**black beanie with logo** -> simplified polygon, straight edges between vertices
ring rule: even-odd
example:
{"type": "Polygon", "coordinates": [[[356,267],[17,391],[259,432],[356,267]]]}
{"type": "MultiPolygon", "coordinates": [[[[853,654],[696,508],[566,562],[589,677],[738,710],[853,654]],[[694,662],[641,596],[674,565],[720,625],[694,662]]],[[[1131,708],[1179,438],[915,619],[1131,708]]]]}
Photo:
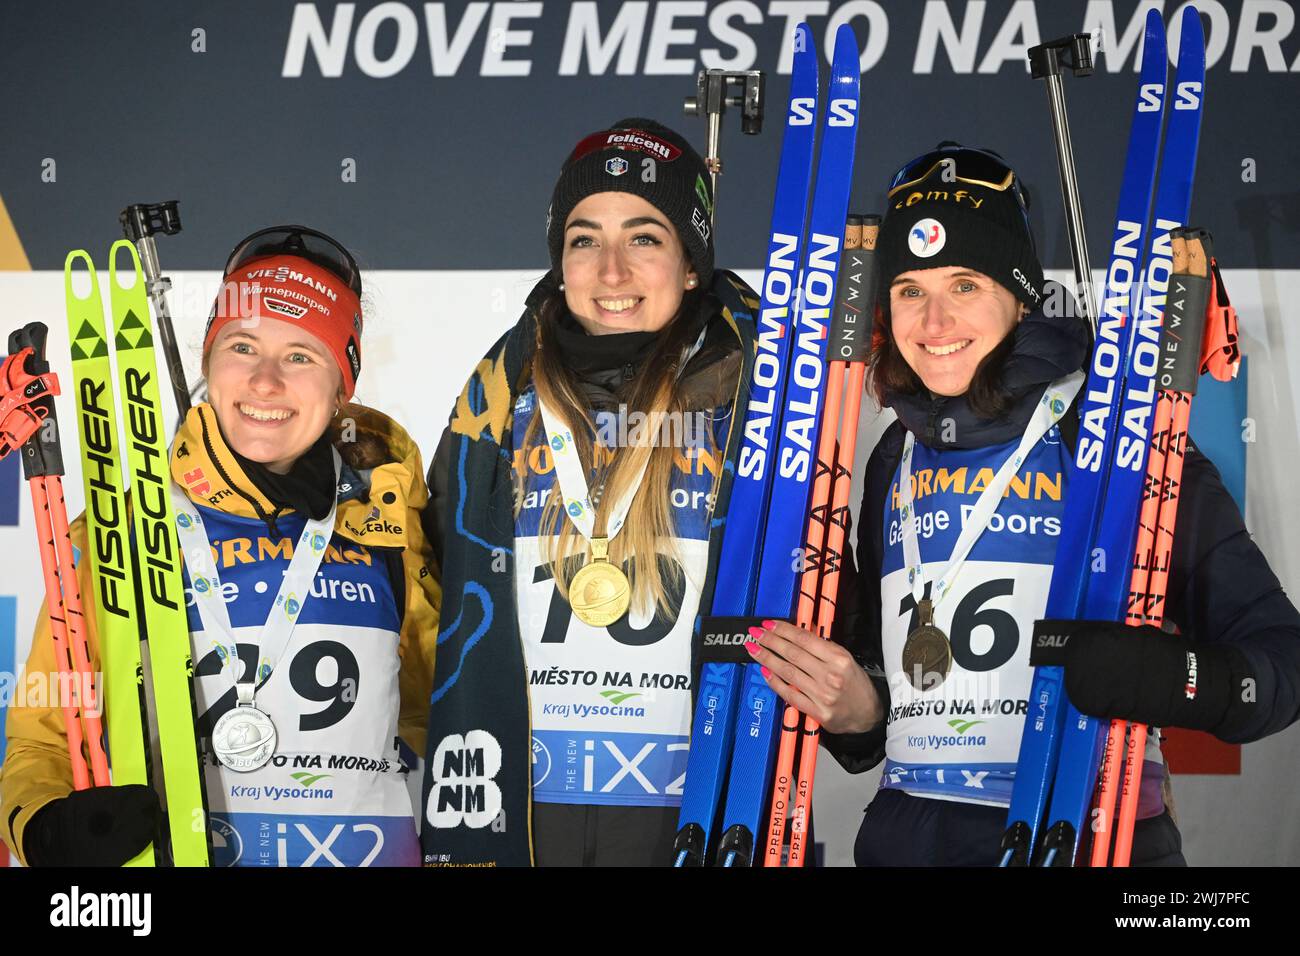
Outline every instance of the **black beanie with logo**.
{"type": "Polygon", "coordinates": [[[710,286],[714,265],[711,182],[705,163],[685,138],[658,122],[642,118],[626,118],[608,129],[585,136],[566,159],[553,192],[547,220],[547,237],[553,275],[561,279],[565,224],[574,207],[589,195],[604,192],[625,192],[640,196],[661,212],[676,230],[703,289],[710,286]]]}
{"type": "Polygon", "coordinates": [[[933,172],[889,197],[878,239],[876,257],[879,270],[881,296],[886,296],[893,279],[904,272],[951,266],[966,267],[990,276],[1033,311],[1043,303],[1044,276],[1024,212],[1012,188],[999,190],[954,178],[937,159],[933,172]]]}

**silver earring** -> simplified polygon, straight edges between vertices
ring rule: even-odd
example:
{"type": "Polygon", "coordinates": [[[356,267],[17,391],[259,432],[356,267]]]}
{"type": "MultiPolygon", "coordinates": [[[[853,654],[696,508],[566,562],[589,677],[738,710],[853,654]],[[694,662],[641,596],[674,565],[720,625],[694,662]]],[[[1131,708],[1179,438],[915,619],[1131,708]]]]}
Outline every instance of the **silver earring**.
{"type": "Polygon", "coordinates": [[[687,287],[692,289],[696,287],[698,280],[695,278],[691,278],[687,280],[687,287]]]}
{"type": "Polygon", "coordinates": [[[558,286],[559,291],[564,291],[565,289],[565,285],[562,281],[558,286]]]}

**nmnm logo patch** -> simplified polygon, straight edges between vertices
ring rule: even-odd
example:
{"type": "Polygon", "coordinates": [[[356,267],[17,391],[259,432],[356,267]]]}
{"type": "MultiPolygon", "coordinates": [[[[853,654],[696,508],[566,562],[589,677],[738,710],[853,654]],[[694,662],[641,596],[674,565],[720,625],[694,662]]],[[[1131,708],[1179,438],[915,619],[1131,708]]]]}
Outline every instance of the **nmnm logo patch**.
{"type": "Polygon", "coordinates": [[[452,734],[443,738],[434,752],[431,770],[432,781],[425,813],[428,823],[435,828],[448,829],[464,825],[472,829],[481,829],[492,823],[502,809],[502,794],[494,779],[502,766],[502,750],[496,738],[485,730],[471,730],[464,735],[452,734]]]}

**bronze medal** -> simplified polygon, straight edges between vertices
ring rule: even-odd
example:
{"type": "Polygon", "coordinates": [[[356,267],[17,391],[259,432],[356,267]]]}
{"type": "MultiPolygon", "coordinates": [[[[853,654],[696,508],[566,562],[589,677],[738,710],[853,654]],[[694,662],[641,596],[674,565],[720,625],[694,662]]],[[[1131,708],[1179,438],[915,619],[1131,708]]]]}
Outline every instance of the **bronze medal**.
{"type": "Polygon", "coordinates": [[[607,556],[608,539],[594,536],[591,540],[593,559],[578,571],[570,582],[568,590],[569,602],[574,613],[580,620],[592,627],[605,627],[617,621],[627,613],[630,603],[630,583],[620,568],[610,563],[607,556]]]}
{"type": "Polygon", "coordinates": [[[904,674],[913,687],[922,692],[933,690],[943,683],[951,669],[952,659],[951,645],[947,636],[942,630],[933,624],[933,607],[930,599],[923,599],[918,606],[920,623],[907,637],[902,652],[902,661],[904,674]]]}

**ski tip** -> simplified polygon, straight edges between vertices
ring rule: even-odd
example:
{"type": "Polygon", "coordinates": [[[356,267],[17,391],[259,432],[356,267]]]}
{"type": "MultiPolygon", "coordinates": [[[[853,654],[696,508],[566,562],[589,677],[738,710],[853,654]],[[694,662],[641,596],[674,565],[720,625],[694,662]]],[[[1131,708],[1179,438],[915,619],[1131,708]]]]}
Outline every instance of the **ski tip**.
{"type": "Polygon", "coordinates": [[[1164,54],[1166,50],[1166,33],[1162,14],[1159,8],[1153,7],[1148,10],[1144,28],[1143,49],[1140,54],[1143,63],[1147,61],[1146,51],[1151,48],[1154,53],[1164,54]]]}
{"type": "Polygon", "coordinates": [[[856,34],[850,23],[842,23],[837,30],[834,43],[834,60],[836,64],[858,63],[859,57],[859,49],[856,34]]]}
{"type": "Polygon", "coordinates": [[[1175,66],[1182,64],[1185,56],[1195,57],[1203,65],[1205,54],[1205,40],[1204,27],[1199,10],[1192,4],[1185,7],[1177,25],[1178,35],[1178,61],[1175,66]]]}
{"type": "Polygon", "coordinates": [[[140,281],[142,270],[138,252],[133,242],[124,238],[115,241],[110,248],[109,255],[109,261],[110,283],[113,288],[125,290],[134,288],[134,283],[128,287],[118,282],[118,254],[121,249],[125,249],[129,251],[131,258],[136,281],[140,281]]]}
{"type": "Polygon", "coordinates": [[[91,255],[83,249],[69,251],[65,259],[65,291],[67,299],[84,302],[94,300],[98,294],[98,287],[95,267],[91,255]],[[89,277],[89,288],[85,295],[78,294],[74,286],[74,276],[80,274],[89,277]],[[85,268],[79,272],[75,267],[80,264],[85,268]]]}
{"type": "Polygon", "coordinates": [[[792,43],[792,53],[791,72],[796,78],[809,72],[816,73],[818,67],[817,62],[815,42],[812,31],[806,22],[801,22],[795,27],[792,43]]]}
{"type": "Polygon", "coordinates": [[[88,270],[92,272],[94,271],[93,259],[87,250],[81,249],[76,249],[68,252],[65,261],[65,272],[70,271],[74,265],[79,261],[84,262],[88,270]]]}

